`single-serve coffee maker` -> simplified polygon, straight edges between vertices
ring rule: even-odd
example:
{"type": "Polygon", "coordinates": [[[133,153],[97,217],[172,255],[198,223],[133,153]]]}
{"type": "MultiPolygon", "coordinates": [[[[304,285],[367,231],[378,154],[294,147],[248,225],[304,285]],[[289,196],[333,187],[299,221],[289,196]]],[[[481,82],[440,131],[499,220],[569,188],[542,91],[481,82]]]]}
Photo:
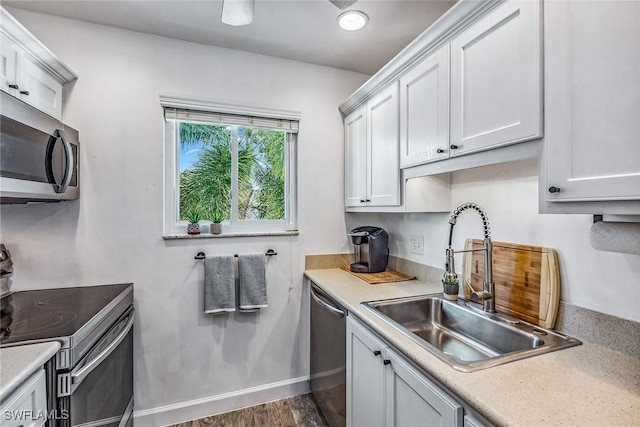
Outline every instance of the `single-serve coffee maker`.
{"type": "Polygon", "coordinates": [[[348,234],[351,238],[354,245],[354,262],[350,266],[350,271],[361,273],[375,273],[385,271],[388,260],[388,233],[382,228],[371,226],[363,226],[352,229],[348,234]]]}

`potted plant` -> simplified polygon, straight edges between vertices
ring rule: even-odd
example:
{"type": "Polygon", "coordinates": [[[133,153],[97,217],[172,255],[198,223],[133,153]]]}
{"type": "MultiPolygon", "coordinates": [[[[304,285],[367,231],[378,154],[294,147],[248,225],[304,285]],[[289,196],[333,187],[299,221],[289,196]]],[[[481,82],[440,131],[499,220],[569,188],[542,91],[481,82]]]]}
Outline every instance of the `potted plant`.
{"type": "Polygon", "coordinates": [[[222,230],[222,226],[221,221],[222,223],[223,217],[222,215],[218,210],[214,211],[213,215],[211,219],[212,223],[210,227],[211,234],[221,234],[222,230]]]}
{"type": "Polygon", "coordinates": [[[201,233],[200,226],[199,222],[201,218],[200,212],[195,209],[191,209],[187,214],[188,225],[187,226],[187,233],[191,235],[197,235],[201,233]]]}
{"type": "Polygon", "coordinates": [[[450,277],[446,277],[442,279],[443,287],[443,293],[445,298],[449,300],[457,300],[459,291],[459,282],[457,278],[450,277]]]}

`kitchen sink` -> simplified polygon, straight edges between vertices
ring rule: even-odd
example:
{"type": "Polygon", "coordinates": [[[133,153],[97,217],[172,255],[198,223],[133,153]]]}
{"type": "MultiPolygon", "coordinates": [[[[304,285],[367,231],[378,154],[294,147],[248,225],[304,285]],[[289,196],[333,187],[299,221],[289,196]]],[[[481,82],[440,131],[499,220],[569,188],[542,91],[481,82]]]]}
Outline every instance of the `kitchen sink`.
{"type": "Polygon", "coordinates": [[[484,312],[480,305],[461,299],[454,301],[447,300],[440,294],[434,294],[377,301],[363,302],[364,306],[416,343],[457,370],[471,372],[529,357],[582,344],[579,340],[557,332],[539,327],[502,313],[495,314],[484,312]]]}

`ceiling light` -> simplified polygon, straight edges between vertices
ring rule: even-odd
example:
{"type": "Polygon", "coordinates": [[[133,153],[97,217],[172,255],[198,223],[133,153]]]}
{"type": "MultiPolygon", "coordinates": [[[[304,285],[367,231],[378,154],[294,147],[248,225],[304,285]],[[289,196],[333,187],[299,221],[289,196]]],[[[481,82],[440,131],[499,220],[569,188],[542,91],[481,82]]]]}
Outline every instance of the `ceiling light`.
{"type": "Polygon", "coordinates": [[[368,17],[362,12],[354,10],[350,10],[339,15],[337,19],[339,24],[341,28],[347,31],[356,31],[362,29],[366,25],[368,21],[368,17]]]}
{"type": "Polygon", "coordinates": [[[253,19],[255,0],[224,0],[222,6],[222,12],[221,21],[226,24],[234,26],[241,26],[251,24],[253,19]]]}

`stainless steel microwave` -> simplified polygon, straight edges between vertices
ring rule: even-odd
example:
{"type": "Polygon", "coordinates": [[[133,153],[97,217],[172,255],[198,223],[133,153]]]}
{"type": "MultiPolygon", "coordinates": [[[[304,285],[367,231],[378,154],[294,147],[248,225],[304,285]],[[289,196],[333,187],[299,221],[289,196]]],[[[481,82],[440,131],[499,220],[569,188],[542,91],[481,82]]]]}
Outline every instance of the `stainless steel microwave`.
{"type": "Polygon", "coordinates": [[[79,152],[78,131],[8,94],[1,92],[0,117],[0,204],[36,202],[52,202],[77,199],[79,195],[79,152]]]}

